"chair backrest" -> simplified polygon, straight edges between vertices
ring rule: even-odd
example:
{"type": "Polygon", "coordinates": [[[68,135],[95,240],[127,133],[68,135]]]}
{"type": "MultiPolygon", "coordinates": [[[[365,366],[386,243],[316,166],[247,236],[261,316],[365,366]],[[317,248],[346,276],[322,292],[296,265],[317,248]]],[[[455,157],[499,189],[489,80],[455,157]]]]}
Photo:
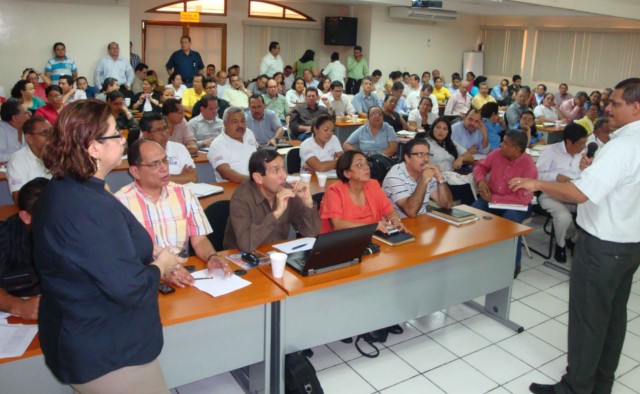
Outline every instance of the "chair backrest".
{"type": "Polygon", "coordinates": [[[292,174],[300,172],[301,167],[300,148],[292,148],[286,153],[285,160],[285,167],[287,174],[292,174]]]}
{"type": "Polygon", "coordinates": [[[230,206],[230,200],[221,200],[213,203],[206,208],[205,208],[204,212],[213,230],[213,232],[207,236],[217,252],[218,251],[223,250],[223,242],[229,214],[230,206]]]}
{"type": "Polygon", "coordinates": [[[312,195],[312,198],[315,203],[316,201],[318,212],[320,209],[320,205],[325,193],[323,192],[319,192],[317,193],[312,195]]]}

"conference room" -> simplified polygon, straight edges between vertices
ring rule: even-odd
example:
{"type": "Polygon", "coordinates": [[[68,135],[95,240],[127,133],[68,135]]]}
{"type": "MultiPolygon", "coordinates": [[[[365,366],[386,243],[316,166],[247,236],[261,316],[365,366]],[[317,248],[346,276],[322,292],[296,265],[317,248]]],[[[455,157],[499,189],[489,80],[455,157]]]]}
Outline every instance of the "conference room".
{"type": "MultiPolygon", "coordinates": [[[[227,296],[213,298],[195,289],[177,290],[175,294],[159,297],[166,342],[161,361],[169,386],[179,393],[244,392],[233,370],[262,361],[267,370],[252,369],[251,385],[280,384],[283,371],[282,355],[294,350],[313,349],[312,361],[326,393],[407,392],[524,392],[532,381],[554,381],[565,367],[568,288],[568,276],[546,268],[541,257],[523,258],[523,274],[516,280],[503,276],[492,282],[486,272],[500,271],[512,261],[514,237],[529,231],[496,218],[458,229],[423,217],[411,222],[419,238],[414,246],[382,247],[380,255],[365,258],[360,267],[329,275],[325,280],[302,278],[288,271],[283,281],[271,279],[269,269],[251,270],[245,277],[253,285],[227,296]],[[353,344],[343,344],[339,339],[393,323],[402,323],[406,333],[390,337],[375,360],[360,356],[353,344]],[[302,314],[311,305],[331,305],[374,288],[390,289],[337,310],[326,308],[344,327],[331,330],[310,330],[299,319],[320,319],[302,314]],[[525,329],[521,334],[463,302],[475,300],[500,310],[493,313],[525,329]],[[212,343],[205,333],[212,326],[238,340],[212,343]],[[472,271],[461,268],[474,262],[474,251],[488,256],[472,271]],[[185,335],[192,343],[185,349],[178,349],[185,335]],[[502,257],[492,265],[483,265],[497,255],[502,257]],[[421,287],[412,278],[427,278],[421,287]],[[215,351],[201,351],[210,344],[215,351]]],[[[257,76],[261,58],[265,55],[270,41],[279,41],[285,65],[293,63],[309,48],[314,48],[319,69],[330,63],[331,52],[338,51],[344,64],[353,47],[324,45],[325,16],[358,18],[357,39],[371,70],[380,69],[385,77],[392,69],[420,73],[438,68],[447,79],[452,72],[464,73],[464,52],[483,52],[482,72],[493,86],[517,73],[529,87],[544,82],[552,93],[565,81],[573,93],[611,87],[626,76],[639,75],[640,67],[632,49],[640,47],[640,9],[630,1],[584,1],[576,11],[571,1],[444,1],[443,10],[411,10],[409,1],[285,1],[271,4],[286,7],[292,20],[274,19],[259,2],[227,1],[219,15],[200,13],[198,23],[179,22],[180,14],[155,10],[167,6],[167,1],[3,1],[1,5],[8,29],[2,45],[5,58],[0,85],[10,88],[25,67],[43,68],[55,40],[65,42],[68,54],[91,81],[98,59],[106,54],[107,42],[120,42],[121,54],[128,59],[127,42],[165,80],[165,58],[179,47],[179,38],[186,30],[193,38],[192,48],[220,70],[239,64],[244,81],[257,76]],[[31,31],[21,33],[12,21],[31,20],[31,31]],[[389,7],[407,8],[405,16],[392,16],[389,7]],[[74,28],[62,32],[60,21],[73,23],[74,28]],[[431,19],[446,10],[449,20],[431,19]],[[555,8],[540,5],[553,2],[555,8]]],[[[640,286],[637,276],[629,303],[627,339],[614,390],[640,393],[640,286]]],[[[24,359],[0,363],[2,382],[9,381],[13,392],[24,392],[15,371],[42,370],[44,392],[66,392],[47,385],[53,381],[36,349],[31,349],[24,359]]],[[[541,222],[534,217],[527,239],[532,248],[548,244],[541,222]]],[[[212,169],[202,157],[195,159],[200,182],[211,182],[212,169]]],[[[203,206],[232,197],[233,185],[224,185],[224,194],[200,200],[203,206]]],[[[327,322],[311,320],[310,327],[323,327],[327,322]]],[[[120,183],[129,179],[124,166],[120,183]]],[[[314,191],[322,191],[313,177],[314,191]]],[[[1,205],[11,205],[10,197],[1,205]]]]}

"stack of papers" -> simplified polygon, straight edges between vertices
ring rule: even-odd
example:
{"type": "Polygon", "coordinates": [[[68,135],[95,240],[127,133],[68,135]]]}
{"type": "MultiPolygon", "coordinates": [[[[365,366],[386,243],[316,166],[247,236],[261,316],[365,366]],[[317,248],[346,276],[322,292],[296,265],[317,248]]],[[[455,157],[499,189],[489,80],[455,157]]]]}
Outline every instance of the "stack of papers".
{"type": "Polygon", "coordinates": [[[191,190],[195,195],[198,198],[215,194],[223,193],[224,189],[220,186],[203,183],[196,183],[190,182],[183,185],[185,187],[191,190]]]}
{"type": "Polygon", "coordinates": [[[488,204],[489,208],[495,209],[512,210],[523,211],[527,211],[529,206],[525,205],[515,204],[499,203],[495,203],[491,202],[488,204]]]}
{"type": "Polygon", "coordinates": [[[34,338],[37,333],[38,329],[37,325],[22,325],[18,324],[14,325],[10,324],[0,324],[0,358],[19,357],[23,355],[34,338]]]}
{"type": "Polygon", "coordinates": [[[306,237],[283,243],[273,245],[273,247],[283,252],[284,253],[288,254],[296,252],[300,252],[312,249],[313,246],[317,238],[306,237]]]}
{"type": "Polygon", "coordinates": [[[192,276],[196,279],[195,283],[195,287],[204,292],[214,297],[224,295],[240,289],[250,285],[250,282],[235,275],[231,275],[230,277],[224,277],[223,271],[219,269],[215,269],[212,276],[206,269],[192,273],[192,276]]]}
{"type": "Polygon", "coordinates": [[[405,130],[401,130],[396,133],[397,136],[400,137],[415,138],[415,137],[417,133],[415,132],[405,130]]]}

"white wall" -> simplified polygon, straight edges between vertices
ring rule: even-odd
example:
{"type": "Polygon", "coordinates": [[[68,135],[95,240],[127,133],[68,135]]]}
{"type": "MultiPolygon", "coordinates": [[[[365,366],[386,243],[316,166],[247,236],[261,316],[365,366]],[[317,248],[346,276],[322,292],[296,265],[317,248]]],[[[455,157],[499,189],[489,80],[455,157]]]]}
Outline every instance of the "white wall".
{"type": "MultiPolygon", "coordinates": [[[[533,65],[535,50],[534,46],[536,29],[546,27],[556,27],[560,28],[565,27],[569,29],[592,29],[596,30],[621,29],[640,29],[640,20],[635,20],[600,16],[588,17],[509,17],[508,26],[516,26],[525,27],[527,31],[526,41],[524,51],[523,71],[521,75],[523,79],[523,84],[528,85],[532,87],[540,83],[546,84],[549,92],[557,92],[559,84],[566,81],[543,81],[533,80],[533,65]]],[[[571,93],[575,93],[580,90],[584,90],[588,93],[593,90],[601,90],[609,86],[600,86],[599,82],[595,80],[592,86],[585,86],[569,85],[571,93]]],[[[484,17],[481,21],[482,26],[505,26],[505,22],[504,18],[496,17],[484,17]]],[[[511,79],[512,75],[489,75],[489,82],[490,86],[494,86],[503,78],[511,79]]],[[[636,76],[640,75],[639,69],[636,76]]]]}
{"type": "Polygon", "coordinates": [[[121,54],[128,58],[129,25],[129,0],[85,0],[81,1],[65,0],[48,1],[20,0],[0,0],[0,83],[5,89],[6,95],[10,94],[11,87],[20,79],[22,70],[30,66],[43,73],[48,58],[53,57],[52,47],[55,42],[64,42],[67,49],[67,56],[76,61],[79,74],[87,77],[91,84],[97,62],[100,57],[107,55],[107,44],[112,41],[119,42],[121,54]]]}
{"type": "Polygon", "coordinates": [[[472,16],[459,14],[457,21],[431,23],[420,21],[404,19],[389,18],[387,6],[373,6],[371,12],[371,39],[372,47],[369,52],[369,63],[372,70],[378,68],[382,71],[384,79],[393,70],[407,71],[421,75],[423,71],[429,71],[438,68],[448,81],[453,72],[462,72],[462,62],[463,52],[476,49],[480,32],[478,18],[472,16]]]}

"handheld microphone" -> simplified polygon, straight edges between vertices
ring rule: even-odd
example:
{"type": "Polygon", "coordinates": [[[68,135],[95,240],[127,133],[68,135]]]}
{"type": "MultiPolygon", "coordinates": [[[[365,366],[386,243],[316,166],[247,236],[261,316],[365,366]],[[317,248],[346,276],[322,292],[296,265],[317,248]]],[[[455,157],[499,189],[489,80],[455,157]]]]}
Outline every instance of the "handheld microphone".
{"type": "Polygon", "coordinates": [[[598,144],[596,142],[592,142],[588,144],[587,149],[587,157],[589,158],[593,158],[598,148],[598,144]]]}

